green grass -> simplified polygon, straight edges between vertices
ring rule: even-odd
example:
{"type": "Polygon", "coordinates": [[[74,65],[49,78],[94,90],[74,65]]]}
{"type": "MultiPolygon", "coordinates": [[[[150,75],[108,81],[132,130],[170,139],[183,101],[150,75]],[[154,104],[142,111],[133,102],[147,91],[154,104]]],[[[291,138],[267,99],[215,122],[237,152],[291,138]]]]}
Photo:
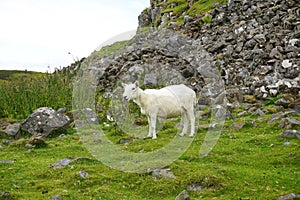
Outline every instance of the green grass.
{"type": "MultiPolygon", "coordinates": [[[[198,152],[206,132],[206,129],[200,129],[190,148],[177,160],[169,165],[176,177],[175,179],[153,178],[150,173],[140,174],[120,172],[104,165],[91,156],[81,143],[79,135],[68,134],[66,139],[51,138],[46,141],[47,145],[39,148],[28,149],[22,145],[15,145],[5,146],[0,151],[0,160],[15,160],[15,163],[0,163],[0,193],[5,191],[10,193],[11,197],[15,199],[49,199],[56,194],[62,195],[63,199],[173,199],[188,185],[194,183],[202,183],[203,190],[196,192],[189,191],[190,199],[275,199],[279,196],[290,193],[299,193],[300,189],[300,165],[299,141],[295,139],[286,139],[277,137],[282,131],[278,126],[278,122],[271,124],[265,124],[270,117],[266,114],[264,122],[260,122],[257,118],[250,116],[237,119],[235,121],[253,119],[258,121],[258,126],[254,128],[248,122],[242,130],[236,131],[229,128],[234,121],[228,120],[217,144],[208,157],[198,158],[198,152]],[[47,167],[62,158],[86,158],[75,162],[62,169],[54,169],[47,167]],[[85,171],[90,175],[85,179],[79,176],[80,169],[85,171]],[[290,145],[283,144],[290,141],[290,145]]],[[[157,140],[140,140],[131,142],[127,144],[119,144],[118,140],[127,136],[119,131],[112,125],[104,129],[104,133],[117,145],[127,151],[137,152],[142,148],[148,151],[160,148],[169,142],[174,135],[174,121],[169,121],[166,127],[159,132],[157,140]]],[[[300,119],[299,113],[295,118],[300,119]]]]}
{"type": "Polygon", "coordinates": [[[0,71],[1,77],[3,78],[0,82],[0,118],[20,119],[24,119],[28,117],[32,112],[34,110],[38,108],[47,106],[56,109],[60,108],[65,107],[69,110],[71,109],[72,95],[72,78],[75,74],[71,74],[68,70],[62,72],[58,71],[52,74],[48,73],[31,73],[16,71],[9,72],[7,71],[0,71]]]}
{"type": "Polygon", "coordinates": [[[185,0],[170,0],[165,3],[161,5],[165,8],[164,9],[163,13],[166,13],[173,12],[174,15],[179,16],[188,8],[188,2],[185,0]],[[172,8],[171,5],[172,5],[175,4],[176,6],[172,8]]]}
{"type": "Polygon", "coordinates": [[[123,40],[125,41],[120,41],[113,43],[113,44],[102,47],[100,50],[96,51],[95,51],[90,55],[93,56],[97,56],[99,55],[108,57],[112,58],[115,54],[120,53],[120,52],[129,42],[129,40],[123,40]]]}
{"type": "Polygon", "coordinates": [[[197,14],[201,16],[212,9],[214,4],[217,2],[220,3],[226,3],[229,1],[225,0],[197,0],[199,1],[195,1],[195,2],[187,12],[188,15],[193,16],[197,15],[197,14]]]}
{"type": "Polygon", "coordinates": [[[35,76],[35,77],[44,75],[42,74],[44,73],[29,71],[13,70],[0,70],[0,81],[7,80],[11,81],[12,80],[16,80],[31,77],[35,76]]]}
{"type": "MultiPolygon", "coordinates": [[[[185,15],[194,16],[198,15],[199,17],[203,17],[202,20],[205,23],[210,23],[212,19],[208,17],[204,17],[204,15],[212,9],[213,9],[214,5],[214,4],[218,3],[223,4],[221,3],[226,3],[229,1],[227,0],[202,0],[194,1],[192,5],[189,7],[188,1],[184,0],[169,0],[164,3],[160,4],[164,9],[161,13],[168,13],[172,12],[172,16],[176,16],[176,19],[171,21],[175,21],[179,24],[183,24],[184,22],[184,16],[181,14],[185,13],[185,15]]],[[[159,23],[155,22],[154,25],[158,24],[159,23]]]]}

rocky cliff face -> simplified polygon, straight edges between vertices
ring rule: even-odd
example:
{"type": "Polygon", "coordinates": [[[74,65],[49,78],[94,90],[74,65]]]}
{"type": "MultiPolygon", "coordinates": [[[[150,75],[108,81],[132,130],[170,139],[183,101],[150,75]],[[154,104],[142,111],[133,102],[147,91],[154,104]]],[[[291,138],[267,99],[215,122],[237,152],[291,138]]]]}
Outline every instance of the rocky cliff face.
{"type": "Polygon", "coordinates": [[[246,1],[234,0],[230,2],[212,10],[209,14],[212,20],[203,26],[199,26],[199,18],[195,17],[188,20],[181,26],[177,29],[184,32],[194,38],[199,38],[201,44],[208,52],[218,54],[221,69],[227,86],[238,86],[242,93],[253,94],[259,98],[264,98],[273,97],[279,94],[288,93],[294,96],[299,96],[300,50],[300,9],[296,2],[291,0],[281,1],[246,1]]]}
{"type": "MultiPolygon", "coordinates": [[[[138,35],[118,54],[113,58],[104,57],[90,58],[89,69],[99,77],[99,85],[107,91],[122,77],[127,77],[123,81],[132,81],[133,77],[137,78],[143,76],[144,84],[158,84],[166,78],[161,75],[169,71],[168,79],[172,80],[172,76],[181,77],[174,82],[184,82],[196,90],[205,94],[209,93],[206,87],[213,87],[207,83],[207,69],[218,70],[225,86],[228,98],[231,102],[247,100],[244,95],[251,95],[257,99],[265,100],[282,94],[281,104],[287,106],[296,101],[300,96],[300,10],[297,1],[291,0],[270,1],[256,0],[251,1],[243,0],[233,0],[226,4],[215,4],[213,9],[205,15],[205,19],[199,15],[189,16],[184,13],[178,17],[184,18],[184,23],[178,23],[162,21],[158,25],[162,27],[151,33],[138,35]],[[162,69],[159,73],[153,72],[158,68],[162,69]],[[164,28],[160,25],[165,24],[164,28]]],[[[163,0],[150,0],[151,7],[143,11],[139,18],[139,27],[152,25],[168,13],[160,6],[163,0]]],[[[188,1],[189,6],[198,1],[188,1]]]]}
{"type": "Polygon", "coordinates": [[[138,28],[144,28],[142,27],[152,26],[156,20],[157,21],[161,16],[161,14],[163,10],[163,7],[158,5],[165,2],[167,0],[150,0],[150,4],[151,6],[143,11],[140,15],[139,18],[139,24],[138,28]]]}

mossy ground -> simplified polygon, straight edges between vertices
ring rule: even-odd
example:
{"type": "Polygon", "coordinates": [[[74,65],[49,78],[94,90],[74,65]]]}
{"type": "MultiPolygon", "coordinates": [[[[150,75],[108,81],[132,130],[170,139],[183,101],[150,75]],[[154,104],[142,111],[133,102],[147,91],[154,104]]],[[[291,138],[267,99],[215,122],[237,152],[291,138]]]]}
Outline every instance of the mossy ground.
{"type": "MultiPolygon", "coordinates": [[[[300,166],[299,139],[285,139],[277,136],[283,131],[278,125],[278,121],[271,124],[265,123],[271,117],[267,115],[262,117],[248,116],[227,121],[216,146],[207,157],[203,158],[198,157],[199,150],[207,130],[200,128],[190,148],[177,160],[168,166],[175,173],[176,179],[156,178],[147,173],[143,174],[127,173],[115,170],[104,165],[99,161],[93,158],[83,145],[78,134],[67,134],[66,139],[56,138],[51,138],[46,141],[47,145],[39,148],[28,148],[23,145],[9,145],[0,150],[0,160],[14,160],[14,163],[0,163],[0,170],[0,193],[5,191],[10,193],[10,199],[51,199],[53,195],[59,194],[65,199],[169,199],[173,199],[191,183],[201,183],[203,189],[197,192],[189,191],[190,199],[275,199],[279,196],[290,193],[300,193],[300,166]],[[61,169],[53,169],[48,166],[59,160],[66,158],[79,158],[77,157],[87,158],[75,162],[61,169]],[[231,130],[230,125],[237,121],[245,121],[246,125],[240,130],[231,130]],[[79,174],[80,169],[86,171],[90,175],[84,179],[79,174]],[[253,127],[248,121],[249,119],[257,121],[257,126],[253,127]],[[284,142],[290,142],[286,146],[284,142]]],[[[118,140],[127,136],[123,133],[115,133],[116,129],[113,125],[103,130],[113,142],[126,150],[135,152],[142,147],[148,151],[159,148],[169,142],[174,135],[174,122],[170,121],[158,135],[158,140],[140,140],[131,142],[127,144],[119,144],[118,140]]],[[[292,116],[299,120],[300,115],[292,116]]]]}
{"type": "MultiPolygon", "coordinates": [[[[184,20],[184,16],[182,14],[184,13],[189,16],[194,16],[199,15],[197,16],[202,17],[213,8],[219,4],[226,3],[229,1],[227,0],[202,0],[194,1],[189,7],[189,5],[188,1],[184,0],[169,0],[165,2],[160,4],[159,6],[162,6],[164,9],[162,13],[172,13],[172,15],[177,17],[175,19],[170,21],[178,22],[176,23],[181,24],[183,24],[184,20]]],[[[211,20],[210,18],[209,21],[206,17],[203,21],[208,24],[211,20]]],[[[156,26],[157,22],[153,24],[156,26]]]]}

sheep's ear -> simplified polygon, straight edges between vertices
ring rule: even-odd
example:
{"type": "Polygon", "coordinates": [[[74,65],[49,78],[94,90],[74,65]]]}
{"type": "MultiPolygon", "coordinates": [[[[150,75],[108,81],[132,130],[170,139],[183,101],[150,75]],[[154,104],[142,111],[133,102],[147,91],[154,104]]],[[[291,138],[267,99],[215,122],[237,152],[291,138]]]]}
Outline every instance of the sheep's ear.
{"type": "Polygon", "coordinates": [[[125,87],[126,85],[127,84],[121,83],[122,87],[125,87]]]}
{"type": "Polygon", "coordinates": [[[134,81],[136,82],[134,83],[136,87],[139,87],[139,82],[138,81],[134,81]]]}

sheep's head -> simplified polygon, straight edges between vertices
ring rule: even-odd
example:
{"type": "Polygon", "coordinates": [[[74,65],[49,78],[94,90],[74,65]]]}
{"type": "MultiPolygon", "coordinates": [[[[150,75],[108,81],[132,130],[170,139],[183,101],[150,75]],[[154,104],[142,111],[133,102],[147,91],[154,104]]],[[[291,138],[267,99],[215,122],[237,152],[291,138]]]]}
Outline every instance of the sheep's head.
{"type": "Polygon", "coordinates": [[[133,100],[137,98],[137,94],[139,86],[139,83],[136,81],[135,83],[127,84],[123,84],[122,82],[122,86],[124,87],[123,99],[127,101],[131,100],[131,99],[133,100]]]}

